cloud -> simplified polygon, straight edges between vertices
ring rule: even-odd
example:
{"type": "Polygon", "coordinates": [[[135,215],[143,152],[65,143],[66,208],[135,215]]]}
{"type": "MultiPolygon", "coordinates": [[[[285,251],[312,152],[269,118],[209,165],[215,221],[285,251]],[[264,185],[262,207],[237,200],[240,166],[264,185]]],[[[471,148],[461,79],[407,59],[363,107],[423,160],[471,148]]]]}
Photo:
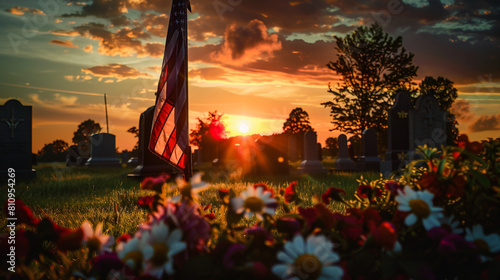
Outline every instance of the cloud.
{"type": "Polygon", "coordinates": [[[83,17],[94,16],[100,18],[109,19],[113,25],[117,26],[121,26],[129,24],[130,22],[127,17],[123,14],[128,12],[127,5],[127,1],[119,0],[93,0],[92,4],[88,4],[82,7],[82,10],[78,13],[66,14],[62,16],[69,17],[83,17]]]}
{"type": "Polygon", "coordinates": [[[469,130],[472,132],[477,132],[491,130],[500,130],[500,112],[499,114],[493,115],[482,115],[469,126],[469,130]]]}
{"type": "Polygon", "coordinates": [[[76,31],[58,30],[54,30],[49,32],[54,35],[65,36],[76,36],[80,35],[80,33],[76,31]]]}
{"type": "Polygon", "coordinates": [[[149,74],[140,72],[136,69],[126,65],[115,63],[110,64],[95,66],[85,69],[81,70],[87,74],[91,74],[101,78],[106,77],[115,78],[119,80],[128,79],[134,79],[138,78],[151,77],[149,74]]]}
{"type": "Polygon", "coordinates": [[[460,123],[463,122],[467,122],[471,120],[474,116],[470,109],[471,104],[466,100],[464,99],[457,99],[452,105],[450,112],[455,115],[456,120],[460,123]]]}
{"type": "Polygon", "coordinates": [[[279,50],[282,48],[281,42],[278,41],[278,35],[274,34],[269,34],[266,27],[262,21],[258,20],[252,20],[245,26],[230,25],[225,31],[224,42],[221,51],[214,54],[214,59],[220,62],[232,64],[245,64],[259,60],[264,60],[272,55],[274,51],[279,50]]]}
{"type": "Polygon", "coordinates": [[[44,12],[40,10],[35,8],[31,8],[16,6],[13,7],[5,10],[5,11],[10,13],[14,15],[18,15],[31,14],[43,15],[45,14],[44,12]]]}
{"type": "Polygon", "coordinates": [[[151,35],[145,32],[139,27],[132,28],[126,27],[118,30],[114,33],[110,32],[103,24],[89,23],[81,26],[75,27],[75,30],[82,36],[99,41],[99,45],[98,52],[103,55],[127,57],[136,55],[139,57],[151,56],[152,57],[161,57],[163,54],[163,43],[153,43],[149,42],[144,45],[141,40],[150,39],[151,35]]]}
{"type": "Polygon", "coordinates": [[[55,44],[57,45],[73,48],[78,48],[78,46],[74,45],[72,41],[68,40],[63,41],[61,40],[55,40],[55,39],[50,41],[51,44],[55,44]]]}
{"type": "Polygon", "coordinates": [[[88,45],[84,47],[83,50],[88,53],[92,53],[93,51],[93,47],[92,45],[88,45]]]}

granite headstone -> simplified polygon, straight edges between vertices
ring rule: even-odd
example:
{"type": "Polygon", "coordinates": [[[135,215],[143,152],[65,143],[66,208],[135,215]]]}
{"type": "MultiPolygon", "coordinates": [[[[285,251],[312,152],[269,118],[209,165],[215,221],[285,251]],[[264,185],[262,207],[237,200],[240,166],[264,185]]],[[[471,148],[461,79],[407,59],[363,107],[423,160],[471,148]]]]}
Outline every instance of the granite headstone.
{"type": "Polygon", "coordinates": [[[420,146],[426,145],[430,147],[440,149],[442,145],[446,144],[446,112],[440,109],[438,101],[432,95],[423,95],[418,98],[414,110],[410,112],[410,149],[413,150],[420,146]]]}
{"type": "Polygon", "coordinates": [[[355,164],[349,157],[349,155],[347,143],[347,138],[345,134],[340,134],[338,137],[338,159],[334,162],[334,167],[336,171],[354,171],[356,168],[355,164]]]}
{"type": "Polygon", "coordinates": [[[380,168],[380,158],[378,157],[377,146],[377,131],[373,128],[369,128],[362,132],[362,155],[357,163],[357,167],[358,171],[375,171],[379,172],[380,168]]]}
{"type": "Polygon", "coordinates": [[[326,174],[327,170],[323,168],[322,162],[318,160],[318,155],[317,135],[315,131],[309,130],[304,135],[304,160],[300,163],[299,172],[307,174],[326,174]]]}
{"type": "Polygon", "coordinates": [[[97,133],[90,136],[91,142],[91,156],[85,164],[85,166],[92,167],[121,167],[120,160],[116,156],[116,139],[115,135],[107,133],[97,133]]]}
{"type": "Polygon", "coordinates": [[[411,101],[410,93],[406,92],[398,92],[396,96],[394,105],[388,110],[388,126],[387,151],[385,154],[385,161],[381,163],[381,173],[387,176],[396,170],[402,169],[406,163],[402,158],[410,150],[410,120],[409,115],[413,108],[411,101]]]}
{"type": "Polygon", "coordinates": [[[0,107],[0,178],[7,178],[9,168],[14,169],[15,179],[31,179],[36,177],[36,171],[32,167],[33,160],[32,151],[32,106],[23,106],[18,100],[12,99],[7,101],[4,105],[0,107]]]}
{"type": "Polygon", "coordinates": [[[171,174],[175,174],[178,172],[174,168],[165,161],[161,159],[151,152],[148,147],[149,142],[151,133],[153,116],[155,107],[153,106],[143,112],[140,117],[139,124],[139,164],[132,172],[128,174],[128,177],[140,179],[153,176],[158,176],[163,173],[171,174]]]}

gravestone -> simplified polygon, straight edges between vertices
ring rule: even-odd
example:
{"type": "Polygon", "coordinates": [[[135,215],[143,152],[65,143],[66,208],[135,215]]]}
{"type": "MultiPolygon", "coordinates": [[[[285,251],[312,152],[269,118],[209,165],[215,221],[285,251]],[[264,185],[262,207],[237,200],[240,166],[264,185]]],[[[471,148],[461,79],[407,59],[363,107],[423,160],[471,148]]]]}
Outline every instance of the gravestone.
{"type": "Polygon", "coordinates": [[[299,159],[298,154],[298,148],[297,135],[295,134],[291,134],[291,132],[288,136],[288,157],[290,160],[291,161],[295,161],[299,159]]]}
{"type": "Polygon", "coordinates": [[[355,163],[349,158],[349,154],[347,144],[347,138],[345,134],[340,134],[338,137],[338,159],[334,162],[334,167],[336,171],[354,171],[356,168],[355,163]]]}
{"type": "Polygon", "coordinates": [[[362,155],[362,139],[359,137],[355,135],[348,139],[348,146],[349,154],[350,158],[354,160],[356,162],[362,155]]]}
{"type": "Polygon", "coordinates": [[[90,152],[91,156],[85,164],[85,166],[92,167],[121,167],[120,160],[116,156],[116,139],[115,135],[107,133],[97,133],[90,136],[91,144],[91,148],[90,152]]]}
{"type": "Polygon", "coordinates": [[[440,149],[442,145],[446,145],[446,112],[440,109],[438,101],[432,95],[423,95],[418,98],[416,102],[415,110],[410,112],[410,149],[413,150],[420,146],[426,145],[430,147],[440,149]]]}
{"type": "Polygon", "coordinates": [[[198,147],[198,149],[195,149],[193,153],[193,159],[195,160],[194,165],[201,165],[202,163],[202,158],[201,151],[198,147]]]}
{"type": "Polygon", "coordinates": [[[32,106],[25,106],[15,99],[10,99],[2,106],[0,106],[0,176],[5,183],[9,173],[9,168],[14,169],[15,178],[20,180],[25,179],[31,179],[36,177],[36,171],[32,167],[33,160],[32,151],[32,106]]]}
{"type": "Polygon", "coordinates": [[[318,160],[318,153],[317,136],[316,132],[310,130],[305,133],[304,138],[304,160],[300,163],[299,172],[307,174],[326,174],[327,170],[323,168],[322,162],[318,160]]]}
{"type": "Polygon", "coordinates": [[[409,152],[410,146],[410,120],[409,115],[413,108],[411,101],[411,95],[407,92],[398,92],[396,96],[394,105],[388,110],[388,136],[387,140],[388,142],[387,151],[385,155],[385,161],[381,163],[381,173],[385,176],[389,176],[393,171],[402,169],[406,165],[406,161],[402,160],[402,156],[409,152]]]}
{"type": "Polygon", "coordinates": [[[158,176],[163,173],[172,174],[176,174],[177,172],[174,167],[170,165],[165,161],[161,159],[150,151],[148,147],[149,142],[151,133],[153,116],[155,107],[153,106],[143,112],[140,117],[139,124],[139,164],[132,172],[128,174],[128,177],[140,179],[153,176],[153,177],[158,176]]]}
{"type": "Polygon", "coordinates": [[[369,128],[362,132],[362,155],[357,163],[357,167],[358,171],[375,171],[380,172],[380,158],[378,157],[377,146],[377,134],[376,130],[372,128],[369,128]]]}

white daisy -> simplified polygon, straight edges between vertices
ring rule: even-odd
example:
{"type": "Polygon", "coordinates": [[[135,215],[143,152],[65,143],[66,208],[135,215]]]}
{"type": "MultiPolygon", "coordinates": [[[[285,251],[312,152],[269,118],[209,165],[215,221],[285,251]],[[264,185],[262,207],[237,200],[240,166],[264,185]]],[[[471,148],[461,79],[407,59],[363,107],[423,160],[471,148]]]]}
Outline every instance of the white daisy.
{"type": "Polygon", "coordinates": [[[341,279],[344,273],[341,267],[332,264],[338,262],[340,258],[337,253],[333,252],[333,244],[323,236],[309,236],[306,241],[301,235],[296,235],[292,241],[288,241],[284,246],[284,250],[278,253],[277,258],[283,263],[272,266],[272,273],[281,279],[300,280],[330,280],[341,279]]]}
{"type": "Polygon", "coordinates": [[[275,198],[271,197],[272,193],[261,188],[254,188],[253,186],[249,185],[246,190],[242,192],[240,196],[232,199],[231,203],[235,212],[239,214],[244,212],[246,218],[251,218],[255,214],[259,219],[263,219],[262,214],[265,213],[272,215],[275,215],[276,202],[275,198]]]}
{"type": "Polygon", "coordinates": [[[181,241],[182,237],[182,230],[176,229],[170,232],[168,226],[161,222],[152,226],[150,231],[143,232],[141,237],[143,241],[142,251],[144,258],[144,271],[156,277],[161,278],[164,272],[170,275],[174,273],[173,264],[173,256],[186,249],[186,243],[181,241]]]}
{"type": "Polygon", "coordinates": [[[478,224],[473,227],[471,231],[468,227],[466,230],[465,240],[474,243],[481,253],[482,253],[480,257],[483,262],[492,259],[486,255],[492,253],[496,253],[500,252],[500,235],[493,233],[485,236],[482,226],[478,224]]]}
{"type": "MultiPolygon", "coordinates": [[[[142,243],[140,237],[135,237],[125,242],[121,242],[117,245],[116,250],[118,256],[122,261],[124,263],[134,270],[141,270],[143,262],[145,258],[142,251],[142,243]]],[[[151,257],[149,254],[147,257],[151,257]]]]}
{"type": "Polygon", "coordinates": [[[460,222],[456,220],[455,219],[454,215],[453,215],[449,217],[444,217],[440,219],[441,225],[441,227],[447,230],[451,233],[456,234],[461,234],[465,231],[461,228],[460,227],[460,222]]]}
{"type": "Polygon", "coordinates": [[[94,231],[89,221],[85,220],[82,224],[81,228],[83,232],[83,243],[87,245],[90,250],[98,252],[99,254],[105,251],[110,251],[110,247],[114,244],[114,237],[109,235],[102,234],[102,230],[103,224],[99,223],[94,231]]]}
{"type": "Polygon", "coordinates": [[[398,210],[405,212],[412,212],[405,218],[405,223],[407,226],[411,226],[415,224],[417,220],[421,220],[426,230],[429,230],[440,225],[439,221],[443,216],[441,207],[434,207],[432,202],[434,194],[426,190],[422,191],[415,191],[409,186],[405,186],[404,191],[398,190],[398,194],[394,199],[399,203],[398,210]]]}

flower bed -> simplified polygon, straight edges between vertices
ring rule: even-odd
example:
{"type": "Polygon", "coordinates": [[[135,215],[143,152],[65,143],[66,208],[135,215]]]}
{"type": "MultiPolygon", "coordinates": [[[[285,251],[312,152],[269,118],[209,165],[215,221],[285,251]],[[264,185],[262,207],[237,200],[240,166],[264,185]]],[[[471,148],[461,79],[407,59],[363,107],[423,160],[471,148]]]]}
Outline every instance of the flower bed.
{"type": "MultiPolygon", "coordinates": [[[[303,207],[294,182],[285,189],[275,190],[262,183],[248,186],[239,195],[230,189],[218,189],[218,196],[223,217],[217,217],[211,212],[212,205],[199,205],[198,193],[208,188],[198,173],[189,183],[178,180],[175,185],[165,183],[167,177],[149,178],[141,182],[141,188],[152,191],[152,195],[140,198],[138,204],[149,211],[148,221],[140,224],[136,232],[124,234],[116,239],[102,233],[102,223],[93,228],[88,221],[74,229],[60,227],[47,216],[39,220],[21,200],[16,200],[16,212],[17,224],[23,224],[15,231],[16,259],[16,272],[10,272],[5,268],[0,276],[15,279],[471,279],[500,279],[500,189],[499,185],[500,165],[500,143],[499,139],[471,143],[462,135],[458,147],[445,147],[440,151],[425,147],[418,149],[422,159],[411,162],[400,178],[380,179],[369,182],[360,177],[358,189],[352,200],[347,200],[345,190],[333,187],[315,197],[313,207],[303,207]],[[332,212],[327,205],[333,202],[345,204],[345,213],[332,212]],[[251,226],[242,226],[249,219],[256,222],[251,226]]],[[[2,253],[9,250],[8,236],[1,236],[2,253]]]]}

